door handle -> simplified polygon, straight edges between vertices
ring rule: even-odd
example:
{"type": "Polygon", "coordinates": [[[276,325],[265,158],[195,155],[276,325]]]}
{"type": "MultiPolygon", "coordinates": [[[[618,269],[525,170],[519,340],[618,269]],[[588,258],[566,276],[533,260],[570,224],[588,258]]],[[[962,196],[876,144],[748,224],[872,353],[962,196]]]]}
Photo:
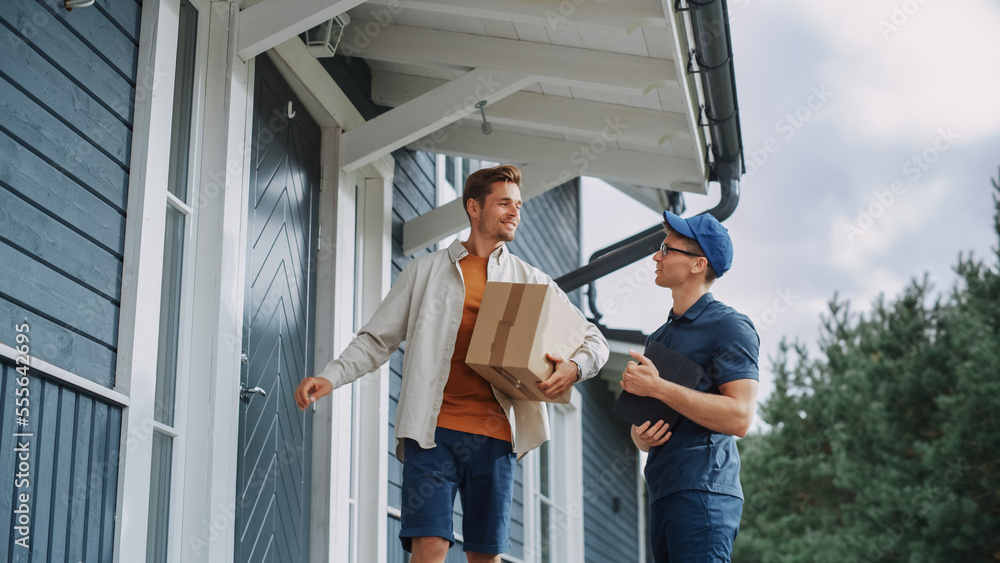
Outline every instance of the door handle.
{"type": "Polygon", "coordinates": [[[241,382],[240,389],[240,399],[244,402],[248,404],[255,394],[266,398],[267,394],[263,388],[259,387],[248,388],[241,382]]]}

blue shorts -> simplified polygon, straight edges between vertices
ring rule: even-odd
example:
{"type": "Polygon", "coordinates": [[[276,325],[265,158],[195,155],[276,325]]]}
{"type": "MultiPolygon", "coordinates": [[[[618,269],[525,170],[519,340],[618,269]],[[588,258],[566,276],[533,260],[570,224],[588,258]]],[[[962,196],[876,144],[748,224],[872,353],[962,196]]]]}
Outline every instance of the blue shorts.
{"type": "Polygon", "coordinates": [[[733,544],[738,533],[744,500],[733,496],[694,490],[686,490],[670,494],[652,503],[650,513],[650,534],[653,556],[655,563],[685,563],[730,562],[733,544]]]}
{"type": "Polygon", "coordinates": [[[404,452],[400,538],[404,550],[410,552],[413,537],[442,537],[454,545],[453,524],[453,510],[456,493],[460,493],[463,510],[463,550],[487,554],[505,553],[509,548],[510,517],[516,459],[510,442],[489,437],[441,428],[437,428],[435,434],[436,447],[422,450],[415,440],[404,439],[404,452]]]}

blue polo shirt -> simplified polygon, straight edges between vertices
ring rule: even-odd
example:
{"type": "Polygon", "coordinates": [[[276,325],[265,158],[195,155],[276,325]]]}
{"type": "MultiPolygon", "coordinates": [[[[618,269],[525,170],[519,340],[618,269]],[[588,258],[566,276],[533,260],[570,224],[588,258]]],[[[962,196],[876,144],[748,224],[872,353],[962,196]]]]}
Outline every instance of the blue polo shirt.
{"type": "MultiPolygon", "coordinates": [[[[666,323],[649,336],[648,341],[656,340],[701,366],[706,372],[696,387],[697,391],[720,394],[719,386],[738,379],[759,379],[758,368],[759,336],[748,317],[714,299],[711,293],[706,293],[682,315],[670,314],[666,323]]],[[[734,436],[709,430],[681,416],[674,425],[672,437],[664,444],[650,449],[645,469],[650,503],[680,490],[700,490],[743,498],[739,476],[740,462],[734,436]]]]}

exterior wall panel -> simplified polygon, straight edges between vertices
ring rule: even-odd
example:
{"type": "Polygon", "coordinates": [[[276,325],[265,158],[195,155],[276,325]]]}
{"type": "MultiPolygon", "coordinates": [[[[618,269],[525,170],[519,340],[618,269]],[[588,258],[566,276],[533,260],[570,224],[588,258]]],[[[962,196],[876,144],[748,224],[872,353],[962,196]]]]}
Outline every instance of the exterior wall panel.
{"type": "Polygon", "coordinates": [[[41,377],[29,370],[27,417],[21,417],[16,404],[19,375],[11,363],[0,360],[0,433],[0,478],[14,487],[0,498],[0,525],[10,532],[0,560],[15,562],[40,561],[72,561],[105,562],[112,560],[113,550],[122,413],[121,408],[41,377]],[[14,542],[21,536],[14,529],[22,515],[27,515],[30,551],[14,542]],[[20,494],[28,495],[28,503],[20,503],[20,494]],[[23,427],[18,424],[20,418],[25,418],[29,424],[23,427]],[[26,437],[15,436],[16,432],[31,435],[26,437]]]}
{"type": "Polygon", "coordinates": [[[585,557],[587,562],[600,563],[611,561],[626,563],[638,560],[639,539],[638,528],[639,509],[636,492],[637,488],[638,454],[630,436],[630,425],[612,413],[612,407],[616,396],[607,390],[605,381],[595,378],[576,387],[581,390],[583,402],[582,432],[584,437],[583,446],[583,484],[585,557]]]}
{"type": "MultiPolygon", "coordinates": [[[[27,319],[35,329],[32,352],[35,357],[107,387],[113,387],[118,324],[134,98],[148,93],[150,88],[136,88],[140,5],[132,0],[103,0],[91,7],[67,12],[59,0],[12,0],[0,3],[0,42],[4,47],[4,57],[0,58],[0,258],[6,266],[0,276],[0,317],[10,320],[27,319]]],[[[4,332],[0,342],[14,344],[4,332]]]]}

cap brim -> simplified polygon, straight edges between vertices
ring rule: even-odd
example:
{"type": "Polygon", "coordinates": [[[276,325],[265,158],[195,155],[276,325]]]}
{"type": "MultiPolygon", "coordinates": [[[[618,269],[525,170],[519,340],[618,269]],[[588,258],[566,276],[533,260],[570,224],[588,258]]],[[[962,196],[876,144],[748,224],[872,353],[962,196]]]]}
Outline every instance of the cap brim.
{"type": "Polygon", "coordinates": [[[684,236],[689,238],[696,239],[694,233],[687,223],[687,221],[679,216],[668,211],[664,211],[663,214],[665,221],[667,222],[671,229],[684,236]]]}

